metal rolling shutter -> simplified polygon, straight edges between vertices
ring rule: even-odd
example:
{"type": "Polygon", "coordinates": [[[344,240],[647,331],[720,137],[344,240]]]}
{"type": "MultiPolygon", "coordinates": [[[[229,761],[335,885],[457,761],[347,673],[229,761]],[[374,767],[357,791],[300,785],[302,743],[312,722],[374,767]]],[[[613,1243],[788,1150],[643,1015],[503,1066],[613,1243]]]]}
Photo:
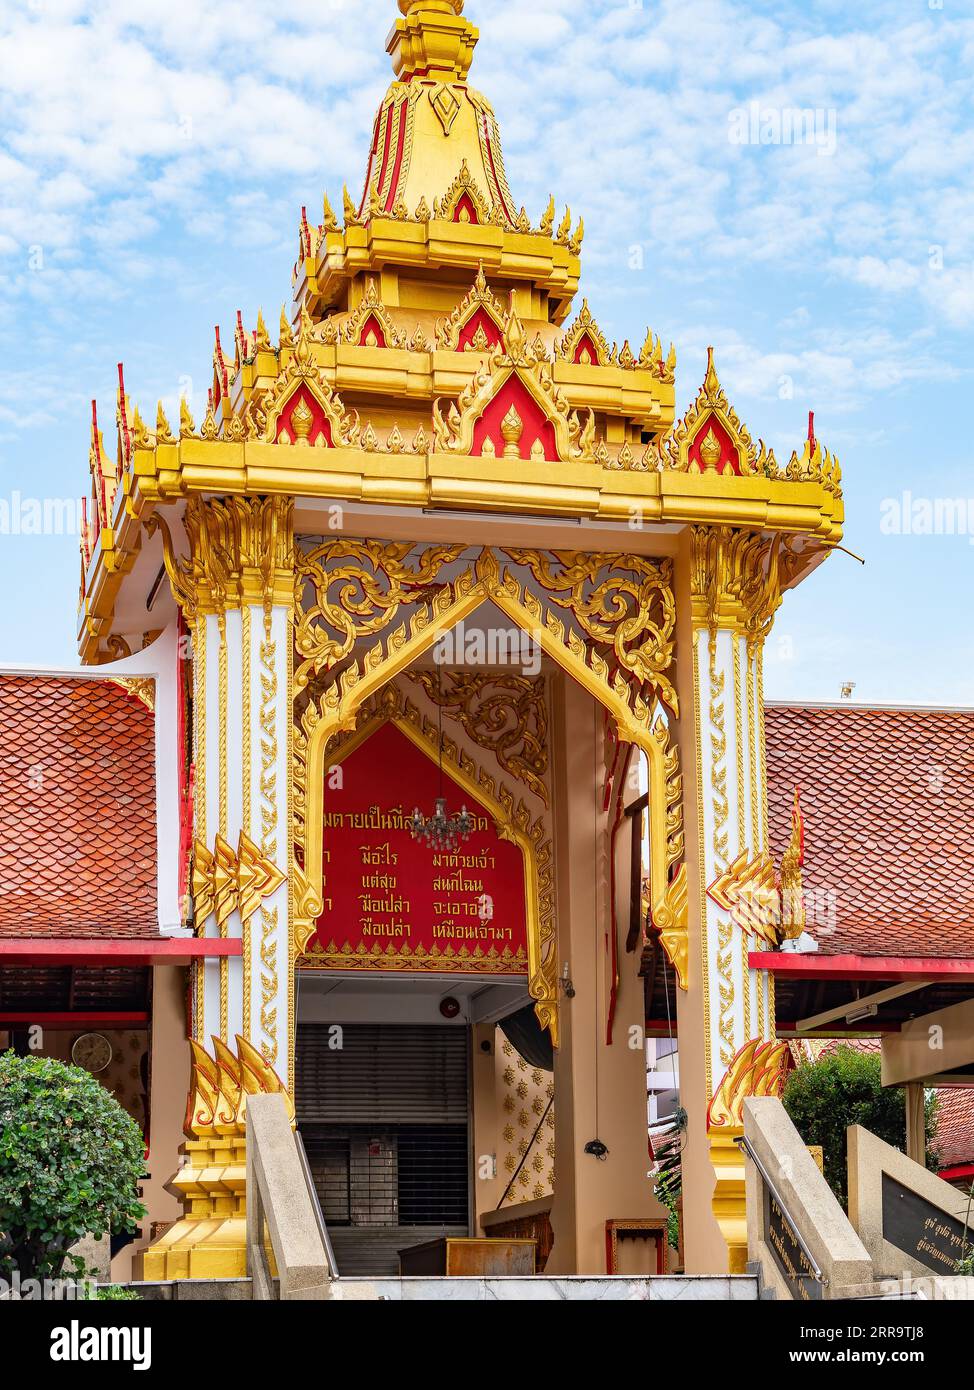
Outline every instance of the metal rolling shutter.
{"type": "Polygon", "coordinates": [[[296,1094],[297,1116],[302,1128],[309,1125],[468,1125],[468,1036],[465,1028],[394,1025],[342,1025],[341,1048],[333,1046],[334,1030],[327,1024],[303,1024],[298,1029],[296,1094]]]}
{"type": "Polygon", "coordinates": [[[331,1045],[335,1035],[327,1024],[299,1027],[296,1084],[297,1115],[312,1175],[342,1273],[391,1276],[398,1271],[398,1250],[439,1236],[468,1234],[470,1166],[468,1143],[468,1034],[465,1028],[382,1025],[348,1025],[343,1028],[340,1048],[331,1045]]]}

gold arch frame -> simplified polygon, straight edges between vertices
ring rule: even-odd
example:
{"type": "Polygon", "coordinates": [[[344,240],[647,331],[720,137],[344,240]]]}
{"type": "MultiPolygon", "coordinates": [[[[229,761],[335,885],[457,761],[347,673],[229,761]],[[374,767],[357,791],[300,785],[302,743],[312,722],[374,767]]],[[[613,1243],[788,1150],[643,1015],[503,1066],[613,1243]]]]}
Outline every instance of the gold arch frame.
{"type": "MultiPolygon", "coordinates": [[[[390,634],[385,650],[380,642],[349,668],[313,704],[316,714],[303,754],[305,846],[303,871],[293,864],[295,886],[292,945],[308,940],[323,909],[322,858],[325,755],[334,735],[355,732],[361,707],[429,651],[441,636],[490,602],[533,639],[552,660],[583,687],[614,717],[620,740],[637,746],[647,758],[650,817],[650,904],[654,924],[666,935],[685,936],[687,905],[685,864],[674,867],[683,856],[682,787],[677,748],[670,746],[668,726],[661,717],[653,724],[651,705],[617,672],[610,677],[608,663],[573,632],[566,633],[564,623],[511,572],[502,571],[495,552],[484,548],[472,567],[434,593],[429,606],[390,634]]],[[[529,979],[529,989],[539,1005],[541,984],[529,979]]]]}

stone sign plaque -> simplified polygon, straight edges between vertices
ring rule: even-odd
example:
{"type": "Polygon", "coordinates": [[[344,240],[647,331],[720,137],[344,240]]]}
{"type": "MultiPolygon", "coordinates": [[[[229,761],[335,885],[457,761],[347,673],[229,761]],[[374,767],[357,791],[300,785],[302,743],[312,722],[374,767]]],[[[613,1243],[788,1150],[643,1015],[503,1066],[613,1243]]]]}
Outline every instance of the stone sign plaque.
{"type": "Polygon", "coordinates": [[[781,1207],[766,1184],[764,1190],[765,1223],[764,1238],[794,1298],[800,1301],[817,1301],[823,1299],[823,1286],[814,1276],[811,1265],[794,1236],[781,1207]]]}
{"type": "MultiPolygon", "coordinates": [[[[884,1172],[882,1176],[882,1225],[884,1239],[927,1267],[943,1275],[953,1275],[964,1251],[965,1231],[963,1223],[884,1172]]],[[[971,1249],[974,1233],[967,1231],[967,1250],[971,1249]]]]}

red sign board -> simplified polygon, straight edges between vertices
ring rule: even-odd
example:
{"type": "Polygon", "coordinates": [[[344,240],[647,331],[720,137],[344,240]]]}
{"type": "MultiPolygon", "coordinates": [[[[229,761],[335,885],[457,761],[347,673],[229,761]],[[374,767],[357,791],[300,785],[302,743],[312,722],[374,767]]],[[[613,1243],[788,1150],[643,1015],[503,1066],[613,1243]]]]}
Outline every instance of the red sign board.
{"type": "Polygon", "coordinates": [[[519,846],[499,838],[493,816],[443,770],[442,777],[436,763],[393,723],[386,723],[325,775],[323,869],[324,909],[308,954],[315,964],[332,968],[461,973],[526,974],[527,956],[524,861],[519,846]],[[438,851],[414,840],[408,825],[415,808],[430,816],[439,795],[446,797],[451,815],[465,806],[473,818],[474,832],[454,851],[438,851]]]}

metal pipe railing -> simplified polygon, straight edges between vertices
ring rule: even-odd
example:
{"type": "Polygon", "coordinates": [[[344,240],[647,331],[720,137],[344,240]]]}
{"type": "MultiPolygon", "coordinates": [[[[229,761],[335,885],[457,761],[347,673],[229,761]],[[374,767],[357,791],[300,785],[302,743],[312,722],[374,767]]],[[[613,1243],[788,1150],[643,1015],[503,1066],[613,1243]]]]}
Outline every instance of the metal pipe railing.
{"type": "Polygon", "coordinates": [[[315,1185],[306,1151],[300,1130],[295,1129],[296,1145],[320,1236],[325,1248],[332,1277],[338,1279],[339,1273],[328,1229],[315,1185]]]}
{"type": "Polygon", "coordinates": [[[792,1218],[788,1212],[784,1201],[759,1157],[745,1136],[741,1136],[733,1141],[740,1147],[755,1165],[763,1181],[775,1199],[785,1221],[811,1268],[813,1279],[824,1287],[829,1287],[829,1279],[825,1276],[792,1218]]]}

